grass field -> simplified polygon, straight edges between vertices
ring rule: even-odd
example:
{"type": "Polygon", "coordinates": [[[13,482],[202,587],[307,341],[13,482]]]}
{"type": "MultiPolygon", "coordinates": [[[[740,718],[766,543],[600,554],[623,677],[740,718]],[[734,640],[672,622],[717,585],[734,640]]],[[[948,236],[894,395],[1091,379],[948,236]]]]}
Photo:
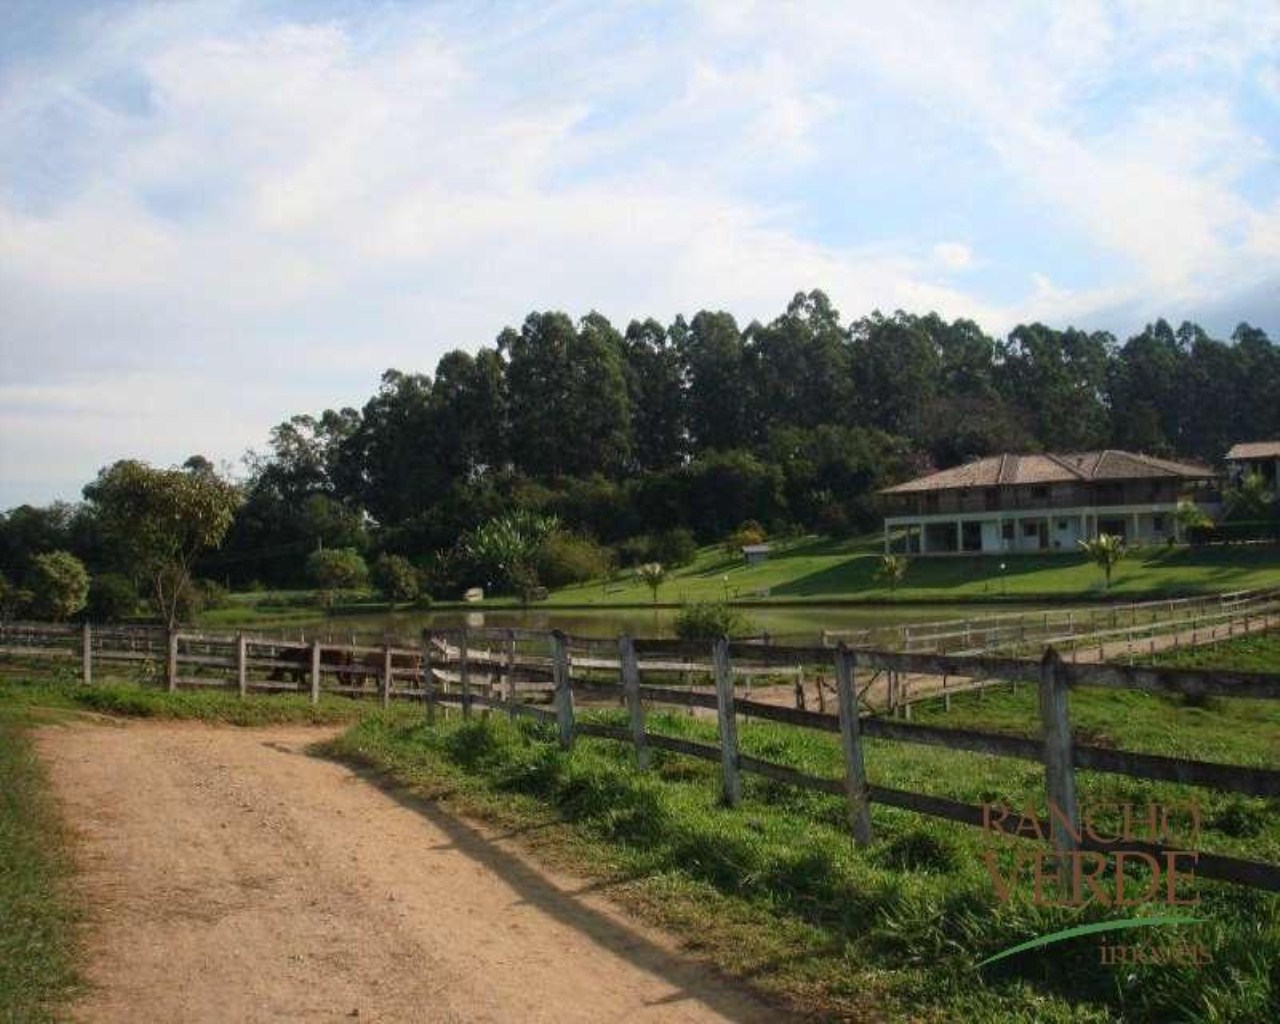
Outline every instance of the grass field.
{"type": "Polygon", "coordinates": [[[1158,655],[1152,660],[1154,664],[1174,667],[1195,668],[1216,668],[1235,671],[1270,672],[1280,672],[1280,631],[1272,631],[1267,633],[1236,638],[1211,645],[1166,652],[1158,655]]]}
{"type": "Polygon", "coordinates": [[[62,1020],[61,1007],[77,986],[76,957],[78,910],[69,894],[70,866],[65,835],[48,791],[45,774],[20,724],[27,718],[24,712],[13,713],[0,698],[0,1021],[35,1022],[62,1020]]]}
{"type": "MultiPolygon", "coordinates": [[[[982,958],[1029,938],[1079,923],[1128,915],[1095,904],[1079,909],[1037,907],[1023,896],[999,903],[983,858],[988,849],[1005,865],[1011,852],[977,831],[881,807],[872,809],[877,838],[866,851],[852,847],[843,801],[748,776],[742,807],[720,806],[717,767],[655,750],[655,770],[643,775],[632,768],[629,747],[587,740],[565,755],[536,726],[497,718],[438,724],[383,720],[375,714],[329,746],[329,753],[379,770],[456,809],[529,834],[541,854],[597,880],[633,910],[681,935],[694,949],[794,1007],[826,1015],[855,1017],[875,1005],[889,1018],[983,1021],[1252,1021],[1277,1018],[1280,999],[1273,966],[1280,961],[1280,896],[1198,881],[1195,939],[1213,952],[1213,962],[1199,967],[1101,967],[1096,938],[1079,939],[978,969],[982,958]]],[[[1081,690],[1072,694],[1072,713],[1083,739],[1150,751],[1273,766],[1279,764],[1280,707],[1218,700],[1203,708],[1159,696],[1081,690]]],[[[865,753],[871,782],[974,801],[1043,802],[1043,768],[1031,763],[872,740],[865,753]]],[[[1078,777],[1082,803],[1200,800],[1204,825],[1196,848],[1280,861],[1280,816],[1276,802],[1082,772],[1078,777]]],[[[840,752],[835,737],[764,723],[743,723],[742,750],[825,777],[841,774],[840,752]]],[[[1035,733],[1035,694],[1027,688],[956,698],[945,722],[1035,733]]],[[[653,715],[654,730],[714,742],[715,723],[681,714],[653,715]]],[[[1161,948],[1186,929],[1152,929],[1148,941],[1161,948]]],[[[919,708],[926,721],[945,712],[919,708]]]]}
{"type": "MultiPolygon", "coordinates": [[[[811,538],[779,544],[770,561],[750,568],[718,547],[702,548],[694,564],[674,571],[658,592],[659,601],[675,603],[714,600],[832,603],[846,601],[922,601],[1081,600],[1104,596],[1102,572],[1081,553],[1048,555],[966,556],[910,559],[906,577],[893,594],[874,577],[879,565],[879,537],[852,541],[811,538]]],[[[1280,584],[1280,548],[1152,548],[1133,551],[1116,568],[1110,593],[1118,598],[1185,595],[1280,584]]],[[[597,583],[561,589],[550,594],[548,604],[575,605],[645,604],[653,598],[649,589],[624,572],[613,585],[597,583]]]]}

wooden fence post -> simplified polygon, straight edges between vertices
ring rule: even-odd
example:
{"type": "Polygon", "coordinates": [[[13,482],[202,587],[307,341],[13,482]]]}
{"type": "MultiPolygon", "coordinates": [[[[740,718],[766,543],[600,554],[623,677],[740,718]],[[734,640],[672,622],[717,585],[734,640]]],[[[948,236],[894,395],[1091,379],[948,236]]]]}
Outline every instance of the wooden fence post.
{"type": "Polygon", "coordinates": [[[462,711],[464,718],[469,718],[471,714],[471,696],[469,666],[469,639],[467,630],[464,626],[461,633],[459,670],[462,711]]]}
{"type": "Polygon", "coordinates": [[[318,638],[312,640],[310,652],[310,700],[313,705],[319,704],[321,682],[321,644],[318,638]]]}
{"type": "Polygon", "coordinates": [[[730,660],[728,638],[723,636],[714,643],[713,657],[721,747],[723,778],[723,797],[726,804],[735,806],[741,801],[741,783],[738,764],[738,749],[735,702],[732,667],[730,660]]]}
{"type": "Polygon", "coordinates": [[[515,676],[516,658],[516,640],[514,628],[507,631],[508,636],[507,659],[507,687],[506,697],[508,704],[508,711],[509,717],[513,722],[517,716],[516,704],[517,698],[517,689],[515,676]]]}
{"type": "Polygon", "coordinates": [[[168,636],[168,654],[166,670],[166,680],[168,691],[172,693],[177,691],[177,678],[179,635],[177,631],[171,629],[168,636]]]}
{"type": "Polygon", "coordinates": [[[628,708],[637,766],[640,770],[648,770],[650,758],[645,736],[645,722],[644,711],[640,693],[640,673],[634,643],[630,635],[624,634],[618,639],[621,680],[628,708]]]}
{"type": "Polygon", "coordinates": [[[1039,704],[1047,792],[1053,845],[1060,854],[1067,854],[1078,848],[1079,818],[1075,790],[1073,744],[1068,708],[1068,685],[1062,661],[1056,650],[1049,646],[1041,662],[1039,704]]]}
{"type": "Polygon", "coordinates": [[[82,682],[86,687],[92,684],[92,637],[91,624],[86,620],[82,626],[82,682]]]}
{"type": "Polygon", "coordinates": [[[248,687],[247,654],[248,641],[246,635],[242,632],[238,632],[236,639],[236,667],[238,692],[241,699],[247,697],[248,687]]]}
{"type": "Polygon", "coordinates": [[[554,688],[555,711],[560,744],[563,749],[569,750],[573,747],[574,733],[574,708],[568,655],[565,634],[559,630],[554,630],[551,635],[551,647],[554,688]]]}
{"type": "Polygon", "coordinates": [[[432,649],[433,635],[430,630],[423,630],[422,646],[423,693],[428,725],[435,725],[436,707],[436,694],[432,663],[432,649]]]}
{"type": "Polygon", "coordinates": [[[858,707],[854,686],[856,667],[856,656],[844,643],[837,650],[835,661],[839,715],[845,763],[845,785],[849,807],[850,822],[855,841],[860,846],[869,845],[872,835],[866,777],[860,738],[858,707]]]}
{"type": "Polygon", "coordinates": [[[384,644],[383,654],[381,702],[384,710],[389,707],[393,673],[393,657],[391,648],[389,644],[384,644]]]}

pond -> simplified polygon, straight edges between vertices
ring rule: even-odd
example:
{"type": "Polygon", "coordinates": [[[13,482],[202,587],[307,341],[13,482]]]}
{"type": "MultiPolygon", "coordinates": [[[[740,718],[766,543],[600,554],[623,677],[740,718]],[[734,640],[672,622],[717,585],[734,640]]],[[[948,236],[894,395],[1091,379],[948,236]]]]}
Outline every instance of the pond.
{"type": "MultiPolygon", "coordinates": [[[[526,609],[495,609],[424,611],[343,615],[315,624],[297,627],[302,636],[344,641],[391,635],[405,638],[418,636],[426,628],[488,627],[545,630],[559,629],[571,635],[611,637],[627,632],[635,636],[668,637],[673,635],[672,623],[678,608],[568,609],[533,607],[526,609]]],[[[1003,613],[1032,613],[1046,607],[1032,604],[982,604],[919,604],[855,606],[819,605],[742,608],[754,634],[766,633],[778,642],[800,645],[818,644],[822,630],[850,630],[907,623],[983,617],[1003,613]]]]}

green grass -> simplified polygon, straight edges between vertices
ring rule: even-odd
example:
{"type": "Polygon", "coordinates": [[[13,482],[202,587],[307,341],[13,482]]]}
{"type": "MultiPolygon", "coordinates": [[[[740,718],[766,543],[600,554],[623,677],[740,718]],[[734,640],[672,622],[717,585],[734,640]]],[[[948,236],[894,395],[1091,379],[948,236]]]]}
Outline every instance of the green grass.
{"type": "Polygon", "coordinates": [[[1200,647],[1166,652],[1156,655],[1152,663],[1165,666],[1188,668],[1216,668],[1231,671],[1262,672],[1280,672],[1280,630],[1266,633],[1239,637],[1200,647]]]}
{"type": "Polygon", "coordinates": [[[69,894],[70,864],[66,840],[48,789],[45,774],[18,722],[23,717],[7,715],[0,707],[0,1021],[37,1022],[65,1019],[61,1009],[77,987],[76,946],[78,910],[69,894]]]}
{"type": "Polygon", "coordinates": [[[215,690],[167,692],[130,683],[104,683],[86,687],[67,681],[0,676],[0,710],[12,721],[31,723],[79,710],[126,717],[193,720],[242,726],[254,726],[289,723],[323,725],[350,723],[366,712],[369,706],[340,697],[322,696],[319,704],[313,706],[307,697],[293,694],[253,695],[242,700],[236,693],[215,690]]]}
{"type": "MultiPolygon", "coordinates": [[[[748,776],[740,808],[720,806],[717,766],[655,750],[653,772],[638,773],[624,744],[587,740],[563,754],[540,727],[499,718],[425,723],[371,716],[326,747],[328,753],[378,770],[451,808],[525,833],[544,857],[605,882],[615,897],[656,924],[672,929],[696,950],[791,1007],[831,1017],[858,1017],[874,1006],[891,1019],[994,1021],[1256,1021],[1280,1014],[1280,897],[1200,880],[1197,939],[1213,951],[1214,961],[1202,967],[1141,966],[1119,969],[1097,965],[1097,939],[1079,939],[977,970],[979,960],[1017,943],[1071,925],[1129,915],[1095,905],[1080,910],[1036,907],[1026,898],[998,903],[982,858],[993,842],[977,831],[877,806],[872,812],[877,839],[864,851],[850,844],[843,801],[748,776]]],[[[1191,708],[1156,696],[1073,693],[1073,714],[1084,734],[1140,749],[1230,755],[1240,763],[1277,763],[1275,714],[1228,700],[1215,709],[1191,708]]],[[[1032,763],[873,741],[865,753],[872,782],[969,800],[1043,803],[1043,769],[1032,763]]],[[[1203,849],[1280,860],[1278,804],[1080,772],[1081,800],[1184,800],[1193,793],[1204,805],[1203,849]]],[[[841,760],[835,737],[766,723],[743,723],[742,750],[819,775],[839,776],[841,760]]],[[[987,724],[1018,732],[1034,731],[1034,697],[1025,686],[1020,692],[956,698],[948,724],[987,724]]],[[[650,718],[653,730],[714,742],[715,723],[678,713],[650,718]]],[[[1178,937],[1159,929],[1149,939],[1159,945],[1178,937]]]]}
{"type": "MultiPolygon", "coordinates": [[[[911,602],[1092,599],[1105,596],[1101,571],[1084,554],[975,556],[910,558],[906,576],[893,595],[875,577],[882,545],[878,536],[851,541],[811,538],[776,545],[770,561],[750,568],[718,546],[701,549],[694,564],[674,571],[657,594],[661,603],[725,600],[789,602],[896,601],[911,602]]],[[[1280,584],[1280,549],[1202,549],[1155,547],[1132,551],[1116,568],[1110,593],[1118,598],[1196,594],[1280,584]]],[[[625,572],[616,583],[606,587],[599,582],[556,590],[550,595],[548,605],[591,605],[649,604],[652,592],[625,572]]]]}

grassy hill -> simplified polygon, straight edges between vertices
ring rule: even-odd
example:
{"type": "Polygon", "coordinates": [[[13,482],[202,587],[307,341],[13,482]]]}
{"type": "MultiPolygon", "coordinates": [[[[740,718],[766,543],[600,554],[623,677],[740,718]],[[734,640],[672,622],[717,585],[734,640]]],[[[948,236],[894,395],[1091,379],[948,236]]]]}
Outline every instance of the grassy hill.
{"type": "MultiPolygon", "coordinates": [[[[795,602],[877,602],[890,600],[889,589],[875,579],[881,548],[879,537],[843,540],[810,537],[776,544],[769,562],[750,567],[718,546],[702,548],[693,564],[673,571],[658,592],[659,603],[674,604],[689,601],[795,602]]],[[[1105,596],[1101,571],[1082,554],[927,557],[911,559],[905,579],[893,597],[899,601],[1089,600],[1105,596]]],[[[1201,549],[1159,547],[1133,551],[1116,569],[1110,594],[1123,599],[1216,592],[1280,584],[1280,549],[1252,547],[1201,549]]],[[[599,582],[563,588],[550,594],[548,605],[604,606],[651,603],[651,591],[625,569],[614,582],[599,582]]]]}

